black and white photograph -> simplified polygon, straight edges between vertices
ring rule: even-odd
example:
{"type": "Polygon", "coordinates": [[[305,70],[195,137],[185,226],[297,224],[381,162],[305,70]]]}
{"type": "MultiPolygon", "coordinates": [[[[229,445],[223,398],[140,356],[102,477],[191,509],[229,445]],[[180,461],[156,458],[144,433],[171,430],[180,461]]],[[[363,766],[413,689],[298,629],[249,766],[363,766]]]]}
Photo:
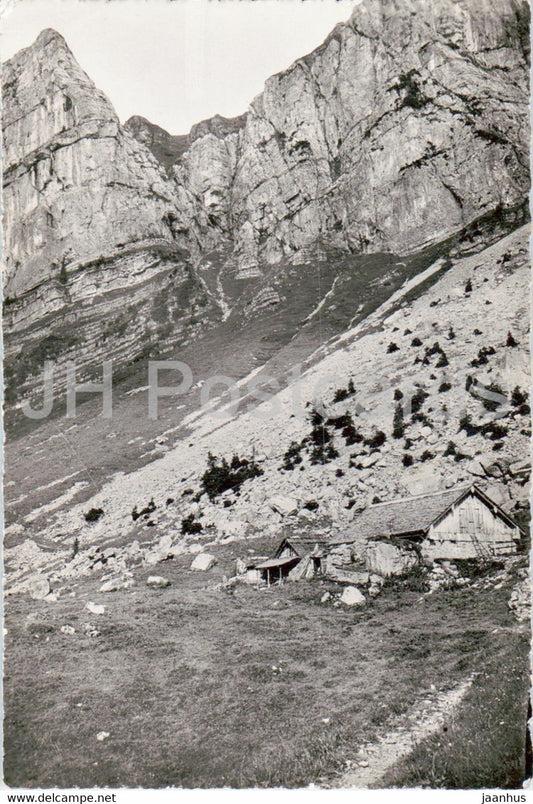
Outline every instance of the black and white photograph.
{"type": "Polygon", "coordinates": [[[530,670],[530,9],[528,0],[5,0],[0,15],[2,105],[3,429],[3,780],[8,791],[93,790],[96,801],[118,801],[130,791],[355,791],[477,791],[475,801],[524,801],[532,782],[530,670]]]}

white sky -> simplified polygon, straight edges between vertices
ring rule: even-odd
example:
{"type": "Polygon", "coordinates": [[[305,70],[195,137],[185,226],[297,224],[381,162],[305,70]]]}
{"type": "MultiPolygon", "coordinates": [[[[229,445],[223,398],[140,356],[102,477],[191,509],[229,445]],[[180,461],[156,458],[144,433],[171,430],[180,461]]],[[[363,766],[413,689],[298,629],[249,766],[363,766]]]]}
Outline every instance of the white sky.
{"type": "Polygon", "coordinates": [[[216,113],[230,117],[244,112],[269,76],[284,69],[320,44],[337,22],[346,20],[358,0],[168,0],[3,0],[4,8],[0,25],[0,46],[2,58],[6,59],[33,42],[43,28],[52,27],[63,35],[77,60],[99,88],[109,97],[122,121],[138,113],[174,133],[187,133],[191,125],[216,113]]]}

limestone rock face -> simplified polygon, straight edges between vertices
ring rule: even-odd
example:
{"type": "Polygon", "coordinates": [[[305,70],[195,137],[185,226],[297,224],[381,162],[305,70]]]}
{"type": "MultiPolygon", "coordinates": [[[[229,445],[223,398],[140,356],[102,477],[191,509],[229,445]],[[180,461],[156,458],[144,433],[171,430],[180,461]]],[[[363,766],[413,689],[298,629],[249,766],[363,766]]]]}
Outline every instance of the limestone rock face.
{"type": "Polygon", "coordinates": [[[52,30],[44,30],[32,46],[20,52],[3,66],[3,85],[5,306],[4,315],[5,351],[10,385],[24,394],[45,360],[68,356],[82,369],[119,354],[123,362],[141,353],[158,329],[157,341],[179,342],[198,306],[206,307],[204,288],[191,271],[190,255],[196,251],[202,222],[191,193],[176,184],[146,146],[122,127],[111,105],[78,65],[62,37],[52,30]],[[44,338],[41,324],[46,319],[44,338]]]}
{"type": "Polygon", "coordinates": [[[112,107],[77,64],[61,36],[46,29],[31,47],[18,53],[4,68],[4,183],[5,240],[7,275],[5,294],[14,298],[50,279],[65,283],[65,275],[76,271],[85,262],[114,254],[133,244],[167,243],[176,241],[176,200],[174,188],[150,152],[121,127],[112,107]]]}
{"type": "Polygon", "coordinates": [[[349,23],[338,25],[319,49],[267,81],[263,93],[252,103],[241,139],[240,155],[231,193],[235,230],[235,247],[243,266],[259,257],[272,262],[321,238],[353,250],[412,250],[423,244],[443,238],[497,205],[516,205],[528,187],[527,159],[527,72],[525,54],[526,6],[512,0],[413,2],[409,0],[368,0],[355,8],[349,23]]]}

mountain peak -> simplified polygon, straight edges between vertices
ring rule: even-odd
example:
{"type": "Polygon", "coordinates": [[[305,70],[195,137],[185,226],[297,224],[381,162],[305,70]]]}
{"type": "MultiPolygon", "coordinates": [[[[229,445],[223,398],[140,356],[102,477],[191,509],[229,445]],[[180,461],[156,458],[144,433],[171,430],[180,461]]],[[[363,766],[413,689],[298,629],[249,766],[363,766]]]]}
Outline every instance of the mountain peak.
{"type": "Polygon", "coordinates": [[[66,40],[64,38],[59,32],[52,28],[44,28],[40,33],[35,41],[34,45],[45,46],[51,42],[56,42],[65,46],[67,46],[66,40]]]}

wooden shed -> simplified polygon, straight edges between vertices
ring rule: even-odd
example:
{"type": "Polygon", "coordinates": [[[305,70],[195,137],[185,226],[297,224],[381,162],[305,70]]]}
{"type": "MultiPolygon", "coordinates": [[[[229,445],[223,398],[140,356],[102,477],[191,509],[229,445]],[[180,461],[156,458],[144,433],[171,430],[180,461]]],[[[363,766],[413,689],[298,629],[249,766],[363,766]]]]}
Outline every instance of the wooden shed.
{"type": "Polygon", "coordinates": [[[357,517],[354,523],[357,537],[371,539],[380,536],[394,537],[419,543],[422,556],[432,559],[485,558],[516,553],[521,540],[524,534],[512,519],[484,492],[476,484],[439,492],[391,501],[370,506],[357,517]]]}

